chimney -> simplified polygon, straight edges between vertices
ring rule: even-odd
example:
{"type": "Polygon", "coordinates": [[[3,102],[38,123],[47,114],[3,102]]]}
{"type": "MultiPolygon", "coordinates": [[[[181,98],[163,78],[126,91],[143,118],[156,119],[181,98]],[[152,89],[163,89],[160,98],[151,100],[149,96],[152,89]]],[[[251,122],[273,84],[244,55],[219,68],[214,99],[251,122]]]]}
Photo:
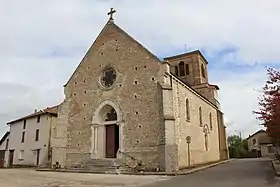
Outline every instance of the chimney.
{"type": "Polygon", "coordinates": [[[35,109],[34,112],[35,114],[37,111],[37,109],[35,109]]]}

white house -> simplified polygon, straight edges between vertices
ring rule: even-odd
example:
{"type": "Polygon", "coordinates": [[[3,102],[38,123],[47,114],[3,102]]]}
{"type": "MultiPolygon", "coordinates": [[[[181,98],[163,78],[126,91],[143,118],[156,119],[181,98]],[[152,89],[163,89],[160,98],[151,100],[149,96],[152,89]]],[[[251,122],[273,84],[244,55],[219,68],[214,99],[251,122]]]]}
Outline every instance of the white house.
{"type": "Polygon", "coordinates": [[[9,157],[8,156],[8,152],[9,136],[10,132],[6,132],[0,140],[0,168],[6,167],[7,166],[7,162],[5,162],[5,158],[9,157]]]}
{"type": "Polygon", "coordinates": [[[49,151],[50,149],[50,142],[51,126],[56,123],[57,115],[57,106],[53,107],[38,111],[34,110],[36,111],[34,113],[7,123],[10,127],[9,143],[8,148],[9,152],[7,157],[5,157],[5,162],[8,163],[8,167],[27,166],[40,166],[47,165],[50,161],[49,151]]]}

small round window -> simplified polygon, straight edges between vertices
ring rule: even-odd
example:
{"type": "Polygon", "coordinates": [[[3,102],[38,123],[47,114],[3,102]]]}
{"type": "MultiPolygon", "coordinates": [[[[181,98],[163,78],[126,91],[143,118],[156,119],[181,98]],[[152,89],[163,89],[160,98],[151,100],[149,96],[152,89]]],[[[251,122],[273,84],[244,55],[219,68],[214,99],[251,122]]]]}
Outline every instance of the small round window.
{"type": "Polygon", "coordinates": [[[116,72],[114,68],[110,67],[106,68],[105,68],[102,73],[101,76],[101,80],[100,78],[101,85],[105,87],[105,88],[109,88],[110,87],[115,83],[116,79],[116,72]]]}

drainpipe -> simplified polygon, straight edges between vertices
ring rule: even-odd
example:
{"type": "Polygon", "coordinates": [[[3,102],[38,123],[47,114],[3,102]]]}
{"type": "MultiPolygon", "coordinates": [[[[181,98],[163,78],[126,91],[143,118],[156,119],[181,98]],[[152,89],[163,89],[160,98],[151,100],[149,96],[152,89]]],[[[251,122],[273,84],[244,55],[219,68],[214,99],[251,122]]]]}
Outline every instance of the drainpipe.
{"type": "Polygon", "coordinates": [[[50,116],[50,123],[49,136],[48,141],[47,156],[48,162],[50,169],[52,165],[52,153],[49,161],[50,150],[51,151],[52,151],[51,148],[51,136],[52,122],[52,118],[51,114],[49,114],[50,116]]]}

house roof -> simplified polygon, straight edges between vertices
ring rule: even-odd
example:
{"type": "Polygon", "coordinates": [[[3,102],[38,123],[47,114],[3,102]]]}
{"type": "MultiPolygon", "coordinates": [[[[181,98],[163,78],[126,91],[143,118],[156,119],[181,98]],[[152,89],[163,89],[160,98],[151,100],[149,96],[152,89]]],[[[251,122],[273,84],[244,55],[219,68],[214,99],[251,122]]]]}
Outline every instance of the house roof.
{"type": "Polygon", "coordinates": [[[3,143],[10,133],[11,132],[6,132],[2,138],[0,140],[0,145],[3,143]]]}
{"type": "Polygon", "coordinates": [[[28,115],[17,119],[9,122],[6,124],[11,124],[16,122],[30,118],[35,117],[40,115],[45,114],[57,115],[58,111],[58,106],[54,106],[52,107],[48,107],[44,109],[40,110],[39,111],[32,114],[30,114],[28,115]]]}
{"type": "Polygon", "coordinates": [[[191,55],[196,54],[200,55],[207,65],[208,63],[208,62],[201,52],[198,50],[194,50],[196,51],[193,51],[177,55],[164,58],[164,60],[171,60],[171,59],[183,57],[187,55],[191,55]]]}
{"type": "Polygon", "coordinates": [[[210,84],[208,83],[209,86],[213,86],[214,87],[218,90],[220,89],[218,85],[210,84]]]}
{"type": "Polygon", "coordinates": [[[254,134],[249,136],[247,139],[247,140],[252,137],[260,133],[262,133],[264,134],[257,137],[258,139],[258,143],[261,144],[272,144],[273,142],[272,138],[270,137],[269,136],[265,130],[260,130],[254,133],[254,134]]]}
{"type": "MultiPolygon", "coordinates": [[[[197,87],[200,88],[198,87],[208,85],[209,87],[213,87],[217,90],[219,90],[219,89],[218,85],[211,84],[207,82],[205,83],[193,85],[193,87],[197,87]]],[[[177,75],[177,77],[178,77],[178,76],[177,75]]]]}
{"type": "Polygon", "coordinates": [[[247,140],[252,137],[256,135],[257,134],[266,132],[266,131],[262,129],[258,131],[251,135],[249,135],[249,138],[248,136],[247,140]]]}

